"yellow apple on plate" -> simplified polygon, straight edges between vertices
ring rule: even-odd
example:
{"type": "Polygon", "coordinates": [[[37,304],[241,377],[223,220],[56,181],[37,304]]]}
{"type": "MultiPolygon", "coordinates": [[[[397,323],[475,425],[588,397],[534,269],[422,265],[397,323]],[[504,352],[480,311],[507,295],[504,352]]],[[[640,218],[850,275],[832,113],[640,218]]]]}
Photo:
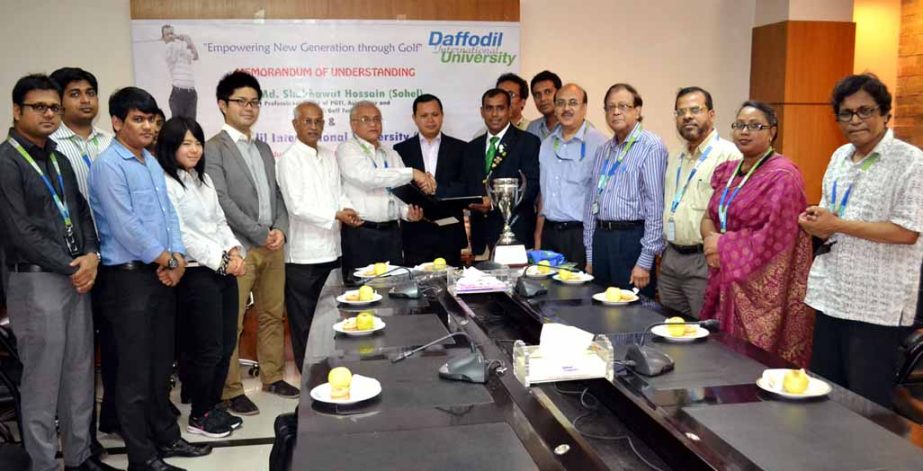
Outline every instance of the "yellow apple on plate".
{"type": "Polygon", "coordinates": [[[370,286],[361,286],[358,291],[359,301],[370,301],[373,299],[375,292],[370,286]]]}
{"type": "Polygon", "coordinates": [[[437,258],[433,261],[432,266],[433,270],[442,270],[446,268],[446,261],[445,259],[440,257],[441,258],[437,258]]]}
{"type": "Polygon", "coordinates": [[[328,374],[328,382],[330,385],[330,395],[332,399],[348,400],[352,378],[352,374],[348,368],[342,367],[337,367],[330,370],[328,374]]]}
{"type": "Polygon", "coordinates": [[[543,274],[551,273],[550,272],[551,268],[550,267],[550,262],[547,260],[543,260],[538,262],[538,268],[537,266],[538,273],[543,274]]]}
{"type": "Polygon", "coordinates": [[[609,287],[605,292],[605,299],[610,302],[619,302],[622,298],[622,294],[620,289],[615,287],[609,287]]]}
{"type": "Polygon", "coordinates": [[[802,394],[807,390],[809,383],[809,378],[804,369],[800,369],[796,370],[791,370],[785,373],[783,380],[783,390],[788,393],[793,394],[802,394]]]}
{"type": "Polygon", "coordinates": [[[388,269],[388,264],[381,262],[377,262],[379,263],[375,263],[373,267],[373,271],[374,275],[380,275],[385,273],[388,269]]]}
{"type": "Polygon", "coordinates": [[[672,317],[664,321],[668,324],[666,327],[669,334],[674,337],[680,337],[684,335],[686,330],[685,321],[682,317],[672,317]]]}
{"type": "Polygon", "coordinates": [[[576,278],[577,274],[573,274],[568,270],[559,270],[558,275],[559,279],[562,281],[567,281],[573,278],[571,277],[576,278]]]}
{"type": "Polygon", "coordinates": [[[362,331],[367,330],[371,330],[374,326],[374,317],[371,313],[366,311],[358,314],[356,318],[356,329],[362,331]]]}

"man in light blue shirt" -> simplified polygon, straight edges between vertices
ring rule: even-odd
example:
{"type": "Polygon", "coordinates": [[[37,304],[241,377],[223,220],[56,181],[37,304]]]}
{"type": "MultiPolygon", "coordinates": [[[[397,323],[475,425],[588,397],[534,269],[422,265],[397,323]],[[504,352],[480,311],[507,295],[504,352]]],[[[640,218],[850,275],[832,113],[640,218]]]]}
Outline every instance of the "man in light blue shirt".
{"type": "Polygon", "coordinates": [[[598,147],[608,140],[607,136],[590,125],[585,119],[587,108],[587,92],[577,84],[568,84],[557,91],[554,101],[554,113],[559,124],[549,136],[542,142],[539,155],[541,198],[535,233],[535,247],[563,254],[568,261],[576,263],[581,271],[586,266],[586,251],[583,240],[583,204],[592,185],[591,179],[593,171],[594,160],[598,147]]]}
{"type": "Polygon", "coordinates": [[[102,263],[99,299],[101,312],[111,324],[117,353],[116,408],[121,434],[126,442],[130,469],[157,470],[180,470],[164,462],[163,458],[175,456],[193,457],[208,454],[212,449],[207,445],[193,445],[183,439],[169,405],[169,378],[172,372],[175,311],[175,287],[185,271],[185,252],[177,216],[168,197],[163,171],[155,157],[145,149],[153,139],[153,124],[157,105],[150,93],[135,87],[127,87],[117,91],[110,97],[109,107],[116,136],[109,148],[100,154],[90,167],[89,182],[90,202],[100,236],[102,263]]]}
{"type": "Polygon", "coordinates": [[[526,130],[540,139],[543,140],[550,135],[558,123],[556,108],[554,104],[557,92],[562,88],[562,81],[558,75],[548,70],[544,70],[533,77],[530,83],[530,87],[536,108],[542,116],[530,122],[526,130]]]}

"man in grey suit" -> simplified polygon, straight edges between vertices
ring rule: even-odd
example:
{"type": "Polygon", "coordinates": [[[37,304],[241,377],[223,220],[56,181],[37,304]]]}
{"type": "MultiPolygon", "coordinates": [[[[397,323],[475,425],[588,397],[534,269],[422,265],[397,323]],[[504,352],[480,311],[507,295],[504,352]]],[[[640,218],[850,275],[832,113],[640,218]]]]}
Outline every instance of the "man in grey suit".
{"type": "MultiPolygon", "coordinates": [[[[262,92],[257,79],[246,72],[235,71],[226,75],[219,81],[216,92],[218,105],[225,119],[223,129],[206,143],[206,171],[213,181],[229,225],[237,238],[246,246],[246,275],[238,278],[240,302],[238,337],[241,333],[248,297],[252,290],[254,298],[254,312],[259,324],[257,350],[263,390],[288,398],[297,398],[300,390],[282,380],[284,361],[284,330],[283,317],[285,273],[283,247],[288,229],[288,218],[282,195],[276,184],[274,157],[268,145],[252,136],[251,129],[259,116],[262,92]]],[[[234,350],[222,397],[229,410],[240,415],[258,415],[259,409],[244,393],[240,378],[238,348],[234,350]]]]}

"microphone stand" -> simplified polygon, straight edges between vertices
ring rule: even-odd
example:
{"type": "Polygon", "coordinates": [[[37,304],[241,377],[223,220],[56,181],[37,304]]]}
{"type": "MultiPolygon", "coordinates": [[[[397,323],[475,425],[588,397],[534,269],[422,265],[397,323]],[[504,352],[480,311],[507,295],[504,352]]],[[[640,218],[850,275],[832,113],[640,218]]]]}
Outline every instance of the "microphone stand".
{"type": "Polygon", "coordinates": [[[579,273],[580,270],[564,267],[557,267],[535,264],[527,264],[522,270],[522,274],[517,281],[515,289],[516,293],[525,298],[530,298],[547,293],[547,289],[539,282],[535,280],[530,280],[527,274],[527,270],[532,267],[546,267],[552,270],[559,271],[567,271],[573,273],[579,273]]]}
{"type": "MultiPolygon", "coordinates": [[[[632,344],[628,346],[623,363],[625,366],[642,375],[651,377],[660,375],[673,370],[675,366],[674,360],[668,355],[654,348],[643,345],[647,334],[654,327],[662,325],[669,325],[672,323],[664,322],[658,322],[650,325],[644,330],[640,344],[632,344]]],[[[716,319],[703,320],[705,321],[687,322],[683,325],[695,325],[710,329],[719,327],[721,322],[716,319]]]]}
{"type": "Polygon", "coordinates": [[[391,360],[393,364],[402,361],[417,353],[452,337],[464,337],[469,341],[470,353],[453,358],[439,368],[438,373],[441,378],[449,380],[464,381],[475,383],[487,383],[487,363],[471,338],[467,333],[460,331],[451,333],[412,350],[402,353],[391,360]]]}
{"type": "Polygon", "coordinates": [[[421,297],[419,286],[414,277],[413,271],[407,267],[399,266],[385,272],[367,279],[362,285],[368,285],[371,281],[391,274],[395,272],[403,270],[408,272],[408,280],[402,283],[396,284],[389,290],[388,295],[394,298],[417,299],[421,297]]]}

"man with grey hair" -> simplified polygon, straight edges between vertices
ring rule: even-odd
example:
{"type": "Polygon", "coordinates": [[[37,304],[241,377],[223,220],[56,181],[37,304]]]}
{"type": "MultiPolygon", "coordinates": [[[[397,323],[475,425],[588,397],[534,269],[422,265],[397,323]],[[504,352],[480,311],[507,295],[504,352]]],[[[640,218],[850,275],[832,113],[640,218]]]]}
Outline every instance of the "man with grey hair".
{"type": "Polygon", "coordinates": [[[315,102],[304,102],[295,107],[292,123],[298,140],[277,160],[276,178],[289,215],[289,231],[285,257],[285,301],[296,365],[301,372],[309,332],[318,300],[330,272],[340,265],[340,225],[355,227],[363,224],[343,191],[335,155],[332,151],[319,145],[325,124],[323,110],[315,102]]]}
{"type": "Polygon", "coordinates": [[[388,190],[414,181],[425,193],[434,194],[436,185],[432,176],[418,170],[405,167],[401,158],[393,149],[384,147],[379,140],[382,133],[382,115],[377,106],[369,101],[358,101],[350,110],[350,121],[353,137],[340,145],[336,152],[344,192],[363,222],[358,227],[342,226],[342,269],[345,282],[351,280],[355,269],[377,262],[388,262],[399,266],[403,259],[399,218],[415,222],[423,217],[421,208],[405,205],[388,190]]]}

